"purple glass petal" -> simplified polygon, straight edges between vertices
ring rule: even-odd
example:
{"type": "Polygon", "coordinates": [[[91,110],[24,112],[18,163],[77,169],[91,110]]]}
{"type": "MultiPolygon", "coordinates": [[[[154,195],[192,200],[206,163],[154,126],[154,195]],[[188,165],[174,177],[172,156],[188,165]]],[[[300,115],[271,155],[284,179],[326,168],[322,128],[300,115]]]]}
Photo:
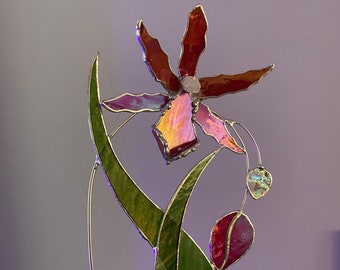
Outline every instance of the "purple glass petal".
{"type": "Polygon", "coordinates": [[[244,73],[232,75],[219,75],[215,77],[208,77],[199,79],[201,85],[201,89],[199,93],[199,98],[204,99],[208,98],[217,97],[229,93],[233,93],[244,90],[257,83],[274,68],[274,64],[263,69],[257,70],[251,70],[244,73]]]}
{"type": "Polygon", "coordinates": [[[180,76],[194,76],[195,74],[197,63],[200,55],[206,46],[205,34],[207,29],[207,23],[205,15],[202,6],[198,5],[191,12],[188,17],[188,23],[186,31],[182,43],[182,53],[180,62],[179,67],[179,72],[180,76]]]}
{"type": "Polygon", "coordinates": [[[103,101],[102,103],[105,108],[111,111],[116,112],[126,111],[131,112],[154,111],[160,111],[169,101],[169,97],[161,94],[148,94],[146,93],[138,95],[128,93],[121,96],[108,100],[103,101]]]}
{"type": "Polygon", "coordinates": [[[148,66],[155,79],[161,83],[166,90],[175,92],[179,92],[179,82],[177,77],[172,71],[169,65],[168,55],[163,51],[160,45],[158,40],[150,36],[147,31],[142,21],[139,21],[138,23],[136,32],[138,40],[142,47],[144,51],[144,60],[148,66]]]}
{"type": "Polygon", "coordinates": [[[210,110],[206,105],[201,103],[198,110],[195,115],[194,120],[200,125],[204,132],[206,134],[212,137],[220,144],[224,146],[237,153],[244,153],[244,150],[238,145],[233,137],[232,137],[227,129],[225,124],[223,120],[215,115],[210,110]]]}

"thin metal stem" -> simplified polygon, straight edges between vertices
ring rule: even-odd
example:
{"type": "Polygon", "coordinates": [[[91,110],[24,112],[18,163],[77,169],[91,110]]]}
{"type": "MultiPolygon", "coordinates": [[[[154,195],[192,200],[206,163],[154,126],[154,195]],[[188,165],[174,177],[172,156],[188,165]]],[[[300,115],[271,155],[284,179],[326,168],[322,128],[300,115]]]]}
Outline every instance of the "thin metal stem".
{"type": "Polygon", "coordinates": [[[257,154],[259,165],[262,166],[262,159],[261,155],[260,150],[256,141],[254,137],[250,131],[242,124],[238,122],[234,122],[234,124],[236,124],[240,126],[240,127],[246,131],[246,132],[250,137],[253,142],[253,143],[255,146],[257,154]]]}
{"type": "MultiPolygon", "coordinates": [[[[93,188],[94,180],[97,169],[100,164],[100,162],[97,158],[93,166],[90,177],[89,182],[88,188],[87,205],[87,224],[88,246],[88,254],[89,268],[90,270],[94,270],[93,256],[93,252],[92,231],[92,208],[93,188]]],[[[111,139],[115,136],[117,132],[129,122],[137,113],[133,113],[128,117],[119,125],[117,129],[112,132],[108,137],[111,139]]]]}
{"type": "Polygon", "coordinates": [[[95,175],[99,164],[98,160],[96,160],[93,166],[90,177],[89,182],[88,188],[87,205],[87,225],[88,245],[88,251],[89,269],[92,270],[94,269],[93,258],[92,236],[92,204],[93,186],[95,175]]]}
{"type": "Polygon", "coordinates": [[[237,136],[245,152],[246,162],[247,172],[249,171],[250,167],[250,163],[248,151],[247,152],[246,146],[240,135],[237,131],[234,126],[235,123],[238,123],[235,121],[231,121],[227,120],[226,123],[228,123],[231,128],[232,128],[234,132],[237,136]]]}
{"type": "Polygon", "coordinates": [[[248,191],[246,187],[244,194],[243,200],[242,201],[242,205],[240,209],[240,212],[243,213],[243,210],[245,206],[247,199],[247,195],[248,191]]]}
{"type": "MultiPolygon", "coordinates": [[[[248,152],[247,152],[245,144],[241,137],[237,131],[234,126],[236,124],[240,126],[249,136],[253,142],[254,146],[255,146],[258,160],[259,166],[262,166],[262,159],[260,151],[257,143],[254,137],[251,133],[245,126],[240,123],[235,121],[227,120],[226,123],[228,123],[235,133],[240,141],[245,152],[246,160],[247,174],[250,170],[250,161],[248,152]]],[[[249,189],[245,188],[245,192],[242,203],[240,211],[242,213],[246,203],[248,190],[249,189]]]]}
{"type": "Polygon", "coordinates": [[[120,129],[126,125],[133,117],[137,115],[137,113],[133,113],[128,117],[119,125],[117,129],[112,132],[109,136],[110,139],[112,139],[120,129]]]}

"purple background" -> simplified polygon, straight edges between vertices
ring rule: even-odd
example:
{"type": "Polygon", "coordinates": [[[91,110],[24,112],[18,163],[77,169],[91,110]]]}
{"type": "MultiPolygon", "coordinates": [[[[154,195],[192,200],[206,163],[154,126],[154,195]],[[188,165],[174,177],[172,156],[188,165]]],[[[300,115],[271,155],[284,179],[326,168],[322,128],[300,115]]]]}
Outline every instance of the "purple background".
{"type": "MultiPolygon", "coordinates": [[[[73,0],[49,1],[37,0],[19,1],[1,0],[0,5],[0,119],[1,123],[0,148],[0,215],[0,260],[2,269],[48,270],[61,269],[87,269],[86,226],[86,202],[87,184],[94,158],[87,122],[87,77],[90,65],[96,51],[100,51],[100,80],[103,98],[109,98],[129,91],[137,93],[163,91],[161,85],[154,81],[142,60],[141,49],[135,38],[135,23],[142,17],[150,33],[159,39],[175,71],[188,12],[199,2],[154,0],[134,1],[99,0],[95,1],[73,0]]],[[[274,179],[272,190],[260,201],[248,200],[245,211],[253,221],[256,231],[255,245],[243,259],[231,269],[277,269],[340,270],[340,231],[339,198],[340,182],[338,178],[339,148],[338,133],[340,54],[340,2],[336,0],[300,0],[296,1],[244,0],[239,1],[202,1],[209,23],[207,38],[208,46],[198,65],[197,76],[212,76],[219,73],[237,73],[275,63],[277,67],[262,82],[248,91],[208,101],[209,106],[225,117],[238,120],[252,131],[260,146],[265,166],[272,172],[274,179]]],[[[113,141],[118,153],[130,173],[142,187],[160,206],[165,207],[179,182],[192,165],[217,146],[215,142],[197,130],[202,145],[187,158],[165,166],[149,127],[158,120],[158,113],[146,113],[137,116],[113,141]]],[[[95,269],[152,269],[153,253],[114,200],[104,181],[103,175],[99,171],[94,188],[94,249],[95,269]]],[[[224,150],[216,158],[204,174],[195,191],[186,214],[185,227],[206,253],[210,231],[216,219],[228,212],[239,208],[243,195],[245,168],[243,157],[224,150]]],[[[108,114],[106,118],[109,129],[126,115],[108,114]]]]}

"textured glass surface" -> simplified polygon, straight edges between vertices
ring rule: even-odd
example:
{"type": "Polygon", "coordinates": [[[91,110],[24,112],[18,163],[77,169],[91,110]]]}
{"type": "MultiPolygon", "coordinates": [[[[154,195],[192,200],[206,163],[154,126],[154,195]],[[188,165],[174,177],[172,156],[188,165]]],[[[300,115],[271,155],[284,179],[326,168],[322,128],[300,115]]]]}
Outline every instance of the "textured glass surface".
{"type": "Polygon", "coordinates": [[[196,66],[200,55],[205,48],[206,47],[205,34],[207,30],[207,22],[203,10],[202,6],[196,6],[191,12],[188,17],[188,23],[186,31],[182,43],[182,53],[180,62],[179,67],[179,72],[180,76],[195,76],[196,66]]]}
{"type": "Polygon", "coordinates": [[[224,121],[212,114],[209,108],[205,105],[201,103],[198,110],[195,115],[195,121],[200,125],[204,132],[206,134],[213,137],[218,143],[228,148],[237,153],[244,153],[244,150],[237,144],[235,140],[230,134],[225,126],[224,121]]]}
{"type": "MultiPolygon", "coordinates": [[[[215,156],[221,149],[221,148],[213,152],[200,161],[186,176],[178,187],[170,201],[165,212],[161,227],[159,232],[157,252],[156,253],[155,270],[161,270],[168,269],[178,270],[181,268],[176,265],[186,265],[185,270],[195,269],[196,270],[200,270],[192,264],[195,261],[199,258],[193,257],[189,257],[188,255],[186,261],[184,256],[178,254],[178,250],[181,244],[180,237],[181,233],[180,233],[182,225],[188,202],[201,175],[201,174],[206,168],[215,156]]],[[[205,262],[203,260],[201,268],[204,267],[205,262]]],[[[186,255],[188,254],[189,250],[187,250],[186,255]]],[[[207,267],[211,270],[211,267],[207,267]]]]}
{"type": "Polygon", "coordinates": [[[222,269],[226,268],[241,258],[247,251],[251,246],[254,240],[255,234],[253,226],[250,221],[248,217],[244,214],[240,212],[232,212],[221,218],[213,228],[211,235],[210,243],[209,248],[210,246],[211,257],[214,264],[217,268],[222,269]]]}
{"type": "Polygon", "coordinates": [[[179,91],[179,84],[177,76],[173,73],[169,65],[168,55],[163,51],[157,39],[154,38],[149,35],[142,21],[140,21],[137,26],[137,31],[136,31],[138,39],[144,51],[144,59],[150,70],[154,76],[156,80],[161,82],[165,89],[176,92],[179,91]]]}
{"type": "Polygon", "coordinates": [[[167,104],[169,100],[168,96],[160,94],[146,94],[146,93],[138,95],[130,94],[128,93],[123,95],[116,98],[111,99],[101,102],[107,109],[115,112],[126,111],[134,112],[151,111],[159,111],[167,104]]]}
{"type": "Polygon", "coordinates": [[[248,190],[253,199],[259,199],[266,195],[266,194],[269,190],[271,188],[272,182],[272,178],[271,174],[262,167],[258,167],[249,171],[246,178],[248,190]]]}
{"type": "Polygon", "coordinates": [[[192,121],[192,110],[191,99],[188,94],[182,94],[172,101],[171,108],[166,111],[161,117],[159,121],[154,128],[154,133],[156,137],[159,141],[159,145],[167,160],[171,160],[175,159],[180,155],[184,155],[190,152],[196,145],[198,141],[197,140],[194,127],[192,121]]]}
{"type": "Polygon", "coordinates": [[[219,75],[215,77],[210,77],[200,78],[201,90],[199,93],[199,97],[202,99],[213,97],[218,97],[225,94],[230,93],[234,93],[239,91],[244,90],[257,83],[267,74],[273,69],[274,65],[272,65],[265,68],[258,70],[251,70],[244,73],[232,75],[219,75]]]}

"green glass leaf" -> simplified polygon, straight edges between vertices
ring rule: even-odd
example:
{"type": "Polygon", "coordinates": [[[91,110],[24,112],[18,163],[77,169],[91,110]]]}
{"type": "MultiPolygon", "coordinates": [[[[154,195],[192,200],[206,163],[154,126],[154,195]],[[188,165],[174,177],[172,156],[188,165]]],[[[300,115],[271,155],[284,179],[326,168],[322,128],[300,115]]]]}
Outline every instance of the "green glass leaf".
{"type": "Polygon", "coordinates": [[[101,110],[100,103],[98,77],[98,56],[97,56],[92,67],[89,84],[89,122],[93,142],[94,142],[98,157],[109,182],[119,201],[129,215],[132,220],[152,246],[156,244],[158,233],[158,229],[161,223],[163,216],[162,210],[155,205],[138,187],[125,170],[118,160],[117,157],[112,148],[111,143],[107,136],[107,131],[104,122],[101,110]]]}
{"type": "MultiPolygon", "coordinates": [[[[118,159],[113,149],[110,141],[107,135],[107,131],[105,126],[100,104],[100,96],[98,78],[98,60],[99,56],[96,56],[90,71],[89,80],[88,103],[89,101],[89,125],[92,138],[97,156],[112,188],[115,193],[118,200],[137,228],[153,248],[156,246],[160,227],[165,213],[154,203],[149,199],[130,177],[118,159]]],[[[179,252],[180,264],[187,268],[180,269],[212,270],[211,266],[208,260],[204,254],[186,232],[182,231],[180,235],[180,243],[179,252]]]]}
{"type": "MultiPolygon", "coordinates": [[[[178,258],[178,254],[180,242],[181,229],[186,208],[194,188],[202,173],[220,149],[218,149],[210,154],[199,162],[189,173],[184,179],[178,188],[169,204],[164,216],[159,235],[155,268],[157,270],[167,269],[168,270],[177,270],[178,258]]],[[[178,267],[178,269],[192,269],[192,261],[187,264],[182,262],[178,267]]],[[[193,255],[187,253],[191,250],[187,250],[184,256],[194,258],[193,255]]]]}

